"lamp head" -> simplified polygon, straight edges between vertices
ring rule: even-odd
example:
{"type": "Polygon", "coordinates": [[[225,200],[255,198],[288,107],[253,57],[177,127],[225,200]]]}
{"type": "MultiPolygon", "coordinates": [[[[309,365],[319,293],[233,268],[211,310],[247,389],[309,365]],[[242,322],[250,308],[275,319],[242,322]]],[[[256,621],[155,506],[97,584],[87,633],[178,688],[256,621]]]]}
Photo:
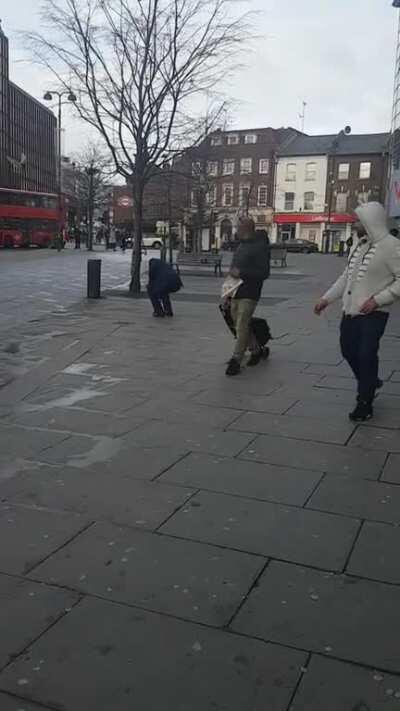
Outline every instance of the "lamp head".
{"type": "Polygon", "coordinates": [[[47,91],[42,98],[46,101],[52,101],[53,97],[52,93],[47,91]]]}
{"type": "Polygon", "coordinates": [[[68,101],[75,103],[77,102],[77,97],[71,90],[68,95],[68,101]]]}

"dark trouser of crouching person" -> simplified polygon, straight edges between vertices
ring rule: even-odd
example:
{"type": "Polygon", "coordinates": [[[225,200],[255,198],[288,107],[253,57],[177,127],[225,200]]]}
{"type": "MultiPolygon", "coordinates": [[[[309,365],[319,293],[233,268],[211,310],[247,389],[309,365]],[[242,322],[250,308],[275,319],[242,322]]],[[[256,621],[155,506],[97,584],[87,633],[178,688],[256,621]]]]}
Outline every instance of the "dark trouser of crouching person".
{"type": "Polygon", "coordinates": [[[256,231],[254,221],[249,218],[242,218],[239,223],[238,231],[239,245],[234,255],[230,273],[233,277],[241,279],[242,283],[239,287],[231,303],[231,313],[237,337],[234,351],[225,373],[229,376],[234,376],[239,373],[247,348],[252,353],[248,365],[254,366],[258,364],[262,356],[262,352],[251,330],[251,321],[260,298],[264,280],[268,278],[270,267],[270,251],[268,237],[266,231],[256,231]]]}
{"type": "Polygon", "coordinates": [[[149,280],[147,288],[148,294],[153,307],[153,317],[173,317],[173,312],[170,294],[178,292],[183,285],[179,275],[175,271],[172,266],[158,259],[152,258],[149,263],[149,280]]]}

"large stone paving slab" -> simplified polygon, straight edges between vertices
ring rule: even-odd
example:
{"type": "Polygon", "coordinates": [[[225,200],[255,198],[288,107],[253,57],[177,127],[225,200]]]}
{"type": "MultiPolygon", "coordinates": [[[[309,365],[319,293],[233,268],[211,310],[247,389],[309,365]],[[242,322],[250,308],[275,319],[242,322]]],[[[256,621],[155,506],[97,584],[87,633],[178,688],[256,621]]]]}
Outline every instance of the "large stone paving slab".
{"type": "Polygon", "coordinates": [[[227,408],[209,407],[190,402],[173,402],[170,398],[166,397],[164,398],[154,398],[143,404],[138,411],[142,418],[160,420],[170,423],[179,423],[187,426],[188,422],[195,427],[205,428],[204,427],[226,428],[241,412],[227,408]]]}
{"type": "Polygon", "coordinates": [[[382,481],[400,484],[400,454],[391,454],[388,459],[384,469],[382,477],[382,481]]]}
{"type": "Polygon", "coordinates": [[[257,413],[247,412],[241,416],[231,425],[229,429],[245,432],[264,434],[286,437],[317,442],[322,442],[336,444],[345,444],[353,433],[355,428],[349,421],[332,419],[330,422],[315,418],[301,418],[288,414],[280,416],[269,415],[266,413],[257,413]]]}
{"type": "MultiPolygon", "coordinates": [[[[18,699],[17,697],[6,694],[0,692],[0,705],[1,711],[52,711],[47,707],[43,706],[42,704],[32,703],[22,698],[18,699]]],[[[21,693],[21,690],[18,691],[21,693]]]]}
{"type": "Polygon", "coordinates": [[[224,495],[201,492],[161,528],[161,532],[177,536],[291,561],[338,571],[343,566],[359,528],[358,522],[350,519],[312,512],[316,515],[308,516],[311,511],[224,495]]]}
{"type": "Polygon", "coordinates": [[[19,575],[25,573],[80,532],[87,524],[87,520],[79,515],[57,514],[14,506],[0,504],[0,540],[2,544],[0,548],[0,572],[19,575]]]}
{"type": "Polygon", "coordinates": [[[26,646],[47,629],[75,603],[78,598],[76,594],[55,589],[48,586],[19,579],[0,574],[0,668],[7,664],[13,656],[24,650],[26,646]]]}
{"type": "Polygon", "coordinates": [[[253,439],[252,435],[219,430],[209,427],[201,427],[164,422],[149,422],[128,435],[130,443],[136,446],[147,447],[182,447],[182,450],[207,452],[221,456],[234,456],[241,452],[253,439]]]}
{"type": "MultiPolygon", "coordinates": [[[[359,447],[364,449],[381,450],[385,452],[400,452],[400,431],[389,429],[391,430],[384,429],[377,427],[367,426],[369,427],[359,427],[351,441],[351,446],[359,447]]],[[[399,404],[399,411],[400,409],[400,402],[399,404]]]]}
{"type": "Polygon", "coordinates": [[[163,481],[216,492],[225,493],[256,499],[303,506],[322,477],[322,473],[296,469],[288,467],[277,467],[269,465],[242,461],[235,459],[213,457],[209,455],[192,453],[178,462],[161,477],[163,481]]]}
{"type": "Polygon", "coordinates": [[[339,479],[335,477],[327,476],[318,487],[308,503],[309,508],[355,517],[384,522],[400,524],[400,487],[379,482],[346,478],[339,479]]]}
{"type": "Polygon", "coordinates": [[[208,390],[193,398],[193,401],[203,405],[231,408],[238,410],[252,411],[257,412],[265,412],[275,414],[284,414],[290,407],[294,405],[298,398],[292,394],[282,395],[271,395],[267,396],[257,395],[251,395],[237,391],[232,387],[230,392],[222,390],[208,390]]]}
{"type": "Polygon", "coordinates": [[[68,435],[64,433],[37,430],[35,429],[27,429],[23,427],[0,425],[0,431],[1,453],[6,453],[10,457],[32,457],[52,446],[54,446],[66,439],[68,435]]]}
{"type": "Polygon", "coordinates": [[[373,670],[313,655],[306,674],[303,678],[292,705],[289,711],[399,711],[400,677],[388,674],[382,674],[373,670]]]}
{"type": "Polygon", "coordinates": [[[29,413],[18,412],[12,419],[19,424],[28,427],[39,427],[53,430],[62,430],[78,434],[82,433],[92,435],[120,436],[129,432],[144,422],[145,418],[131,416],[127,417],[119,416],[114,416],[108,413],[96,412],[78,408],[54,408],[43,412],[29,413]]]}
{"type": "Polygon", "coordinates": [[[265,563],[263,558],[191,542],[172,539],[162,536],[124,529],[105,523],[100,523],[91,528],[42,564],[31,573],[31,578],[58,584],[84,592],[203,623],[219,626],[227,624],[245,596],[265,563]]]}
{"type": "Polygon", "coordinates": [[[299,468],[339,475],[344,475],[356,478],[366,478],[377,479],[382,471],[386,457],[384,452],[363,451],[355,447],[344,447],[320,443],[311,443],[289,438],[261,435],[242,453],[241,458],[253,461],[260,461],[280,466],[295,466],[299,468]]]}
{"type": "Polygon", "coordinates": [[[324,654],[398,673],[400,672],[400,651],[397,635],[392,632],[398,629],[400,622],[400,589],[395,586],[325,573],[307,568],[272,561],[232,625],[234,630],[252,636],[324,654]]]}
{"type": "Polygon", "coordinates": [[[346,570],[352,574],[376,580],[400,585],[400,560],[399,556],[400,546],[400,527],[372,522],[365,522],[363,526],[346,570]]]}
{"type": "Polygon", "coordinates": [[[306,660],[303,653],[191,624],[93,599],[81,603],[0,676],[0,689],[16,692],[20,691],[19,680],[25,679],[24,695],[64,711],[112,711],[170,709],[174,711],[213,711],[225,709],[232,711],[285,711],[306,660]],[[32,671],[39,664],[39,671],[32,671]]]}
{"type": "Polygon", "coordinates": [[[22,475],[13,484],[13,494],[9,496],[10,501],[36,507],[44,507],[53,511],[70,511],[82,514],[94,520],[99,519],[108,520],[119,524],[148,529],[156,528],[184,503],[193,492],[193,490],[134,479],[127,474],[100,472],[93,470],[85,471],[69,469],[64,476],[62,468],[55,478],[53,470],[45,469],[39,478],[22,475]]]}

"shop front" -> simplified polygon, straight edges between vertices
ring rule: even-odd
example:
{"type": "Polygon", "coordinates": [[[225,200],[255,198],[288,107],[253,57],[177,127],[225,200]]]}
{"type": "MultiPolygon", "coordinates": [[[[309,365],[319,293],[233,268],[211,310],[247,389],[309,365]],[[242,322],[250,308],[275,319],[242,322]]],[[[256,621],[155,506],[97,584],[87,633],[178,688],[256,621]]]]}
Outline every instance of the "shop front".
{"type": "Polygon", "coordinates": [[[345,242],[350,237],[351,233],[352,224],[356,221],[356,217],[351,214],[339,213],[333,213],[330,217],[324,213],[279,213],[274,216],[274,241],[279,242],[289,241],[295,239],[301,239],[316,243],[321,251],[328,252],[337,252],[341,241],[345,242]]]}

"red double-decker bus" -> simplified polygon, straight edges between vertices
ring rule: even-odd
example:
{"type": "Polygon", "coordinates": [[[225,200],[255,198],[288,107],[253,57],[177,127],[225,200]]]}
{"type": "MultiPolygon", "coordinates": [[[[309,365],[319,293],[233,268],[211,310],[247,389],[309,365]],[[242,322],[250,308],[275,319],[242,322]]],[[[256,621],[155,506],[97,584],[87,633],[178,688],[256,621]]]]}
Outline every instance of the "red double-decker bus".
{"type": "Polygon", "coordinates": [[[39,247],[47,247],[63,226],[62,211],[59,206],[59,197],[55,194],[34,192],[0,188],[0,247],[28,247],[32,245],[39,247]]]}

